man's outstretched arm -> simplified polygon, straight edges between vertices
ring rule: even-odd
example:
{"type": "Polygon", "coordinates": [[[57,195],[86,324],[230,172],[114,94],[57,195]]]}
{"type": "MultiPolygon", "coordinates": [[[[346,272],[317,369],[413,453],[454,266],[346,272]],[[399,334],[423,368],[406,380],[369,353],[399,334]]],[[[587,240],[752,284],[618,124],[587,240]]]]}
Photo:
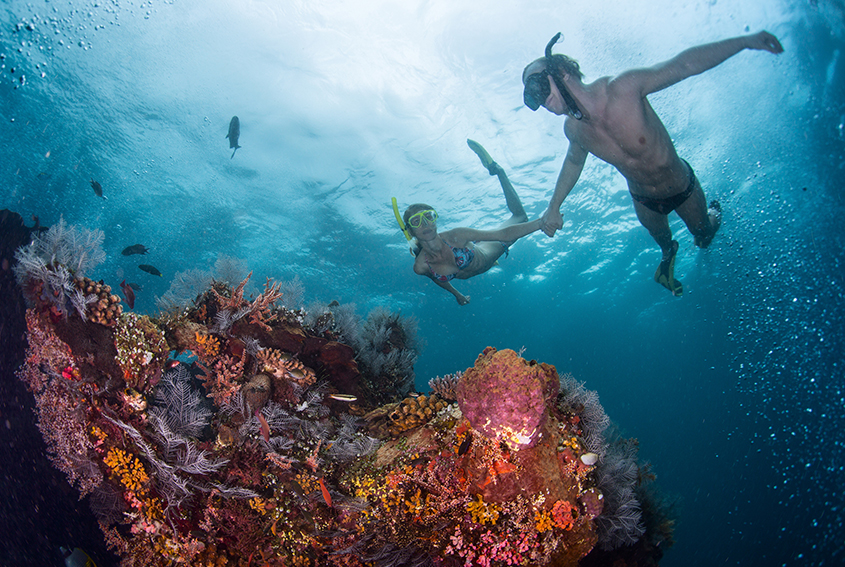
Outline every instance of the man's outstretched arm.
{"type": "Polygon", "coordinates": [[[553,236],[562,226],[562,216],[559,210],[564,200],[571,191],[581,175],[588,153],[581,145],[574,141],[570,141],[569,147],[563,163],[561,171],[557,180],[554,192],[547,210],[540,219],[540,227],[547,236],[553,236]]]}
{"type": "Polygon", "coordinates": [[[634,80],[638,83],[643,96],[659,91],[690,77],[711,69],[745,49],[762,50],[775,54],[783,53],[783,47],[775,36],[764,30],[755,34],[728,39],[687,49],[671,59],[649,68],[631,70],[620,75],[615,81],[634,80]]]}

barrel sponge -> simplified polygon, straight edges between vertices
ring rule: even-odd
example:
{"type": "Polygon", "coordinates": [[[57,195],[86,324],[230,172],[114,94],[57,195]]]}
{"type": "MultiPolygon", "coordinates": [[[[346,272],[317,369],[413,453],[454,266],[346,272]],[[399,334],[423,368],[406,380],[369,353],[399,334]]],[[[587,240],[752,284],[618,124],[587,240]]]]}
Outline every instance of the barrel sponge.
{"type": "Polygon", "coordinates": [[[492,347],[487,347],[478,357],[474,366],[463,373],[456,388],[457,400],[463,415],[474,429],[489,437],[504,441],[514,450],[534,446],[540,438],[540,433],[559,390],[559,379],[556,369],[551,365],[524,360],[515,351],[508,349],[498,351],[492,347]]]}

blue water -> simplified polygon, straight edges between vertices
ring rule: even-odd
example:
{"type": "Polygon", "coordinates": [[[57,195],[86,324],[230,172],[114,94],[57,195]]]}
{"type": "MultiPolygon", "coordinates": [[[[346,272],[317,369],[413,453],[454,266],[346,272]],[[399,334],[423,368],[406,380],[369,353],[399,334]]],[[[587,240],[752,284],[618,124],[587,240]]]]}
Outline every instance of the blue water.
{"type": "Polygon", "coordinates": [[[115,286],[123,278],[141,285],[135,311],[152,313],[178,271],[211,269],[220,255],[241,259],[255,274],[252,281],[301,279],[306,302],[354,302],[362,316],[381,304],[417,318],[424,348],[415,366],[419,390],[432,377],[468,368],[485,345],[513,348],[586,382],[627,435],[639,438],[642,457],[653,463],[661,490],[681,500],[675,543],[662,562],[665,566],[756,565],[839,565],[845,563],[845,387],[843,383],[843,180],[845,176],[845,11],[839,1],[787,2],[637,2],[541,0],[516,8],[443,1],[394,3],[167,1],[5,2],[0,9],[0,187],[0,208],[105,231],[108,259],[91,275],[115,286]],[[651,280],[660,252],[635,218],[622,176],[592,157],[564,207],[566,225],[554,240],[536,234],[518,243],[496,269],[455,286],[473,299],[466,308],[411,270],[411,258],[388,204],[424,201],[438,207],[442,226],[495,227],[506,215],[501,191],[465,144],[466,137],[480,141],[507,171],[532,218],[544,211],[566,148],[558,118],[521,107],[520,71],[558,30],[566,37],[558,48],[579,60],[588,80],[667,59],[686,47],[765,28],[782,39],[784,55],[744,52],[715,69],[648,97],[711,198],[722,200],[723,228],[709,250],[699,251],[677,217],[670,217],[681,247],[675,273],[684,281],[685,297],[677,300],[651,280]],[[231,115],[241,117],[241,148],[232,160],[225,136],[231,115]],[[119,250],[139,242],[153,249],[147,257],[122,257],[119,250]],[[162,279],[138,271],[141,260],[162,270],[162,279]],[[88,182],[99,180],[107,200],[96,197],[88,182]]]}

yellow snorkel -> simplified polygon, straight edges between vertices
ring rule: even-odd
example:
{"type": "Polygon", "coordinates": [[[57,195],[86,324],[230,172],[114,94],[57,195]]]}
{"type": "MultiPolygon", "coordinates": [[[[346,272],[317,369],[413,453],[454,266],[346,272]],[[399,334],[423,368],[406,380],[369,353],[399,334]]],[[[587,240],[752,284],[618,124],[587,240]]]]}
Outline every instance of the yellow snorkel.
{"type": "MultiPolygon", "coordinates": [[[[409,243],[412,239],[412,236],[410,235],[406,226],[403,221],[398,208],[397,199],[394,197],[391,198],[393,211],[398,224],[402,232],[406,238],[409,243]]],[[[411,243],[410,248],[411,255],[414,255],[413,245],[411,243]]]]}

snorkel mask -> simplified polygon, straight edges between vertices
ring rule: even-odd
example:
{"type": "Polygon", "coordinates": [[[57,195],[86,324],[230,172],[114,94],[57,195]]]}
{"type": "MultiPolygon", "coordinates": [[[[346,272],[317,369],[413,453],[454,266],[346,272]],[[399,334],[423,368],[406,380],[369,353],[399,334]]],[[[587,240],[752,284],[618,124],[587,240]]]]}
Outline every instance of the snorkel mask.
{"type": "Polygon", "coordinates": [[[422,227],[423,221],[427,225],[434,224],[439,216],[436,211],[432,209],[428,209],[416,213],[410,216],[408,220],[408,225],[415,229],[422,227]]]}
{"type": "Polygon", "coordinates": [[[524,95],[524,102],[532,111],[536,111],[547,99],[551,91],[547,76],[552,78],[569,110],[569,114],[574,118],[580,120],[583,116],[574,99],[566,88],[557,77],[557,73],[551,73],[548,67],[554,65],[551,49],[558,41],[561,36],[559,31],[548,43],[545,49],[546,69],[531,75],[525,80],[524,95]]]}

